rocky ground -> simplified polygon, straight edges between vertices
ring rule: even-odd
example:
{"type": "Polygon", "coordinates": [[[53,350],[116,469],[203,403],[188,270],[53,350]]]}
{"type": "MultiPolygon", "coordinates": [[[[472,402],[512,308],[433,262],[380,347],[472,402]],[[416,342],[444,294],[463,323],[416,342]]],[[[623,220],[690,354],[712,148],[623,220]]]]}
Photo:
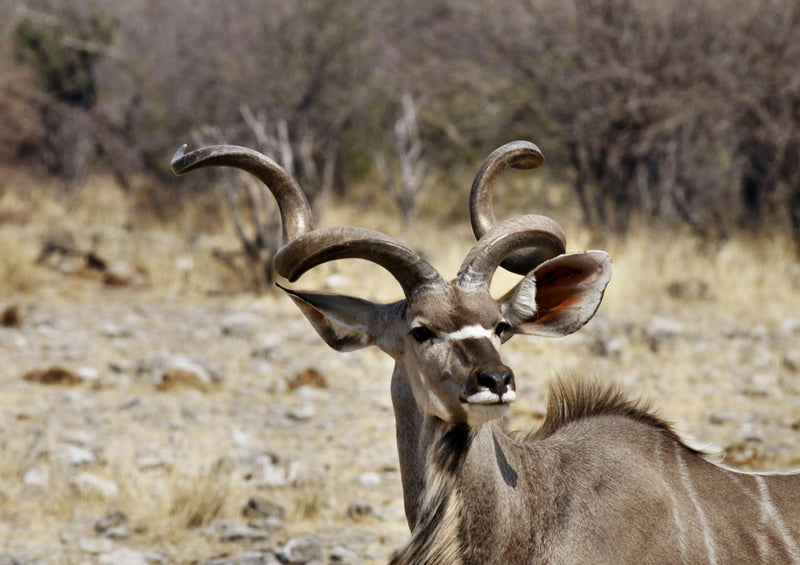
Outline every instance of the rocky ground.
{"type": "MultiPolygon", "coordinates": [[[[375,349],[342,354],[327,349],[286,296],[208,296],[65,277],[41,291],[0,298],[0,311],[7,311],[0,339],[0,565],[25,564],[287,563],[383,564],[408,536],[403,510],[389,389],[392,362],[375,349]]],[[[638,395],[650,397],[665,418],[680,420],[699,441],[716,443],[727,451],[727,463],[749,469],[786,469],[800,466],[800,313],[795,302],[755,307],[728,302],[712,284],[679,276],[658,283],[659,294],[643,298],[626,286],[608,291],[607,304],[594,321],[577,335],[555,341],[517,337],[506,346],[504,358],[516,370],[519,396],[508,422],[512,429],[528,429],[542,420],[549,378],[579,371],[618,381],[638,395]]],[[[637,267],[622,260],[615,265],[619,277],[637,267]]],[[[335,284],[355,285],[356,277],[335,284]]]]}

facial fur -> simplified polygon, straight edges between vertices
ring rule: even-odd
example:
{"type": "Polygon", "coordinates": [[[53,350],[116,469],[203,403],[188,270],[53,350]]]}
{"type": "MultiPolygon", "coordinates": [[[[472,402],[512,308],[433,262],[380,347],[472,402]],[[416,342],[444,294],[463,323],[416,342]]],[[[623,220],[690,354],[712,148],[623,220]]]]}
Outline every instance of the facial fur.
{"type": "Polygon", "coordinates": [[[407,332],[402,360],[410,379],[413,395],[425,413],[451,423],[465,423],[476,426],[506,414],[509,404],[515,397],[513,378],[508,367],[502,363],[499,352],[504,324],[498,307],[487,291],[468,291],[449,285],[444,289],[419,295],[409,302],[406,313],[407,332]],[[509,374],[509,382],[495,393],[481,383],[486,374],[509,374]]]}

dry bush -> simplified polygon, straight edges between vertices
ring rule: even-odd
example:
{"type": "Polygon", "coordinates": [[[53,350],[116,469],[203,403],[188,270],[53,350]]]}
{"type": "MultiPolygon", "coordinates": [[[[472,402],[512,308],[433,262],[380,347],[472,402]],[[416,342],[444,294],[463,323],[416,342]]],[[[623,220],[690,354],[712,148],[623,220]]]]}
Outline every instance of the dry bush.
{"type": "Polygon", "coordinates": [[[670,225],[681,221],[706,238],[724,237],[741,225],[751,228],[766,220],[797,228],[796,211],[800,128],[796,125],[800,96],[794,71],[800,64],[800,10],[796,2],[782,1],[755,4],[739,0],[691,5],[638,0],[556,2],[539,0],[505,5],[493,10],[474,8],[471,20],[479,30],[466,56],[482,61],[484,79],[498,85],[511,132],[538,131],[541,145],[576,192],[586,223],[623,232],[634,218],[670,225]]]}
{"type": "Polygon", "coordinates": [[[447,176],[469,164],[470,169],[494,147],[513,138],[531,139],[540,144],[551,163],[550,170],[571,187],[586,224],[623,233],[637,221],[671,226],[683,223],[707,240],[776,225],[800,234],[800,93],[795,71],[800,65],[800,6],[791,0],[666,3],[650,0],[576,1],[538,0],[501,4],[485,1],[337,2],[329,0],[301,3],[251,0],[161,3],[145,0],[100,5],[90,0],[3,2],[0,9],[6,13],[0,67],[10,79],[0,83],[0,113],[10,123],[24,122],[0,140],[0,156],[26,153],[67,177],[79,177],[95,167],[104,167],[151,212],[167,222],[192,196],[211,193],[212,175],[172,183],[170,189],[140,180],[143,173],[169,178],[168,158],[181,142],[231,142],[260,148],[285,166],[322,205],[331,190],[355,199],[354,182],[377,179],[376,164],[387,178],[398,175],[398,206],[410,220],[426,205],[415,196],[432,179],[447,184],[447,176]],[[414,101],[414,127],[397,130],[403,99],[414,101]],[[12,37],[41,39],[42,49],[9,44],[12,37]],[[55,76],[49,87],[43,86],[42,76],[55,76]]]}

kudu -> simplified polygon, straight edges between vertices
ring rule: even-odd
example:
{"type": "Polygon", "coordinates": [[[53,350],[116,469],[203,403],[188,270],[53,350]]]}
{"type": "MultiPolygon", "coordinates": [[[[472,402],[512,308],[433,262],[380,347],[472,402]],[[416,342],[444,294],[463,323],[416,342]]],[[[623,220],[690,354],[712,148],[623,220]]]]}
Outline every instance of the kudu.
{"type": "Polygon", "coordinates": [[[337,259],[366,258],[388,270],[401,285],[406,299],[390,304],[377,304],[349,296],[286,290],[325,342],[340,352],[375,345],[396,359],[391,385],[406,516],[412,531],[410,542],[393,556],[391,564],[593,564],[800,563],[800,478],[795,474],[747,474],[715,464],[641,404],[630,400],[617,388],[582,379],[558,381],[551,387],[548,412],[542,427],[523,439],[507,434],[497,422],[515,398],[515,374],[500,360],[499,345],[517,333],[559,337],[578,330],[594,315],[611,274],[611,261],[602,250],[565,254],[565,236],[556,222],[541,216],[522,216],[497,224],[490,204],[496,179],[509,167],[528,169],[540,166],[544,160],[536,145],[514,141],[490,154],[473,182],[470,209],[477,242],[466,257],[454,281],[448,282],[418,254],[382,233],[354,227],[313,228],[310,210],[299,186],[278,165],[254,151],[234,146],[215,146],[175,155],[171,168],[178,174],[213,165],[235,166],[259,177],[276,196],[282,217],[284,244],[274,259],[277,272],[292,282],[317,264],[337,259]],[[513,289],[497,300],[489,294],[493,273],[500,265],[524,276],[513,289]]]}

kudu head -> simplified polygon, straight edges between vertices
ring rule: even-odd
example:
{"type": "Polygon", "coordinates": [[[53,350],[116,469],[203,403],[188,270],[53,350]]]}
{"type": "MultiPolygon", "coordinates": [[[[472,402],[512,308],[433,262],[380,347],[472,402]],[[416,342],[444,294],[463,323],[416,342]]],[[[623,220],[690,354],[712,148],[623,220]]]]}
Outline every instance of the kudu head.
{"type": "Polygon", "coordinates": [[[611,261],[604,251],[591,251],[565,254],[565,235],[558,224],[546,216],[524,215],[498,224],[491,207],[492,195],[497,178],[507,168],[531,169],[542,165],[544,158],[536,146],[527,142],[512,142],[494,151],[485,161],[473,182],[470,204],[473,229],[478,240],[464,260],[455,279],[448,282],[430,264],[412,250],[380,232],[356,227],[313,228],[309,205],[301,189],[277,163],[254,151],[233,145],[208,147],[185,154],[181,147],[172,160],[172,170],[179,175],[203,167],[219,165],[237,167],[259,177],[276,197],[282,218],[284,243],[273,261],[277,273],[293,282],[312,267],[335,259],[358,258],[371,261],[387,269],[401,285],[406,299],[390,304],[378,304],[350,296],[286,290],[325,342],[336,350],[345,351],[375,345],[394,358],[400,371],[406,376],[415,401],[422,413],[450,423],[476,426],[503,415],[516,396],[513,371],[500,360],[500,345],[517,333],[555,337],[570,334],[584,325],[595,313],[611,274],[611,261]],[[500,266],[524,276],[508,293],[497,299],[490,295],[490,284],[495,270],[500,266]]]}

